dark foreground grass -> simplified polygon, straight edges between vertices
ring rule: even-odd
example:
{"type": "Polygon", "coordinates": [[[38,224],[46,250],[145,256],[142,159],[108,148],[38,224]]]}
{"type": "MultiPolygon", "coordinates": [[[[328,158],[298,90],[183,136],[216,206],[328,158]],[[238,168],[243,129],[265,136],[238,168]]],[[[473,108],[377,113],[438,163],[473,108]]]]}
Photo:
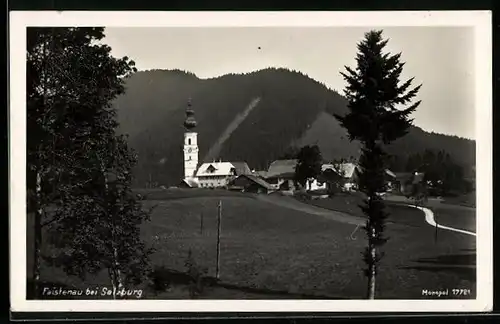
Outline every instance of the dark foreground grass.
{"type": "Polygon", "coordinates": [[[445,205],[432,207],[431,208],[433,211],[435,216],[435,220],[438,224],[468,231],[475,233],[476,231],[476,213],[475,209],[467,208],[451,208],[445,205]]]}
{"type": "MultiPolygon", "coordinates": [[[[402,287],[407,287],[412,290],[420,286],[445,288],[453,285],[454,279],[458,285],[463,285],[470,289],[475,290],[476,274],[476,240],[474,236],[438,229],[427,224],[423,212],[407,206],[401,202],[397,203],[386,201],[389,214],[386,232],[390,239],[384,247],[386,255],[382,262],[382,268],[389,267],[388,271],[396,274],[401,279],[397,282],[402,287]],[[390,267],[408,270],[404,275],[390,267]],[[438,277],[445,281],[439,283],[435,283],[438,277]]],[[[475,232],[475,209],[436,203],[431,203],[429,207],[434,212],[436,221],[440,224],[475,232]]],[[[323,208],[345,212],[359,216],[364,216],[358,205],[363,201],[359,195],[338,195],[332,198],[306,201],[307,203],[323,208]]]]}
{"type": "MultiPolygon", "coordinates": [[[[245,299],[299,298],[304,295],[359,299],[365,297],[366,280],[362,273],[363,267],[361,253],[366,245],[363,230],[359,229],[353,234],[355,226],[296,211],[246,197],[198,197],[194,198],[159,201],[144,201],[145,206],[158,205],[152,216],[152,221],[143,226],[142,234],[157,250],[152,259],[155,266],[162,265],[173,270],[185,271],[185,261],[190,249],[198,265],[208,268],[208,275],[215,276],[216,263],[217,221],[217,203],[222,200],[222,221],[220,279],[227,287],[209,287],[200,298],[227,299],[245,299]],[[203,230],[200,222],[203,214],[203,230]],[[234,287],[246,287],[239,290],[234,287]]],[[[377,298],[415,299],[422,298],[422,290],[463,288],[471,290],[473,299],[475,292],[475,241],[472,237],[446,231],[439,231],[436,239],[434,228],[425,224],[423,213],[415,209],[402,206],[394,206],[394,217],[398,219],[388,225],[387,234],[390,239],[383,249],[385,253],[377,279],[377,298]]],[[[103,274],[94,278],[88,278],[84,284],[73,278],[68,278],[57,269],[45,268],[42,274],[44,280],[62,281],[66,284],[84,286],[107,284],[107,277],[103,274]]],[[[142,298],[180,299],[188,298],[187,288],[173,285],[167,292],[156,295],[148,293],[142,298]]]]}
{"type": "Polygon", "coordinates": [[[475,208],[476,206],[476,192],[474,191],[468,194],[455,197],[444,198],[444,203],[462,206],[475,208]]]}
{"type": "MultiPolygon", "coordinates": [[[[363,231],[359,230],[350,238],[355,226],[345,224],[283,208],[248,198],[224,198],[223,203],[221,250],[221,280],[238,285],[311,294],[329,295],[333,297],[364,298],[366,281],[362,274],[363,266],[360,253],[366,245],[363,231]]],[[[387,233],[390,239],[384,248],[386,254],[379,272],[377,298],[421,298],[422,289],[450,289],[460,286],[475,292],[475,239],[460,234],[444,231],[439,231],[436,242],[434,228],[424,223],[423,213],[415,209],[402,206],[392,206],[392,212],[397,221],[388,226],[387,233]]],[[[215,270],[217,198],[195,198],[161,203],[155,211],[153,222],[145,227],[144,234],[148,236],[158,236],[158,252],[154,258],[166,266],[179,269],[190,248],[196,257],[213,275],[215,270]],[[204,230],[200,233],[200,212],[204,210],[204,230]]]]}
{"type": "MultiPolygon", "coordinates": [[[[222,223],[220,273],[221,280],[228,283],[241,286],[308,294],[319,294],[334,297],[348,297],[361,298],[363,294],[360,290],[359,275],[347,276],[349,272],[360,272],[362,264],[357,253],[344,253],[362,241],[349,241],[349,236],[355,226],[333,222],[319,217],[307,215],[253,199],[235,198],[222,198],[222,223]]],[[[174,269],[181,269],[190,248],[193,252],[193,256],[200,265],[207,268],[210,275],[215,276],[217,231],[217,204],[219,199],[208,197],[163,202],[155,209],[152,222],[144,227],[144,237],[157,239],[156,246],[158,250],[154,261],[174,269]],[[201,216],[203,212],[203,232],[200,232],[201,216]]]]}

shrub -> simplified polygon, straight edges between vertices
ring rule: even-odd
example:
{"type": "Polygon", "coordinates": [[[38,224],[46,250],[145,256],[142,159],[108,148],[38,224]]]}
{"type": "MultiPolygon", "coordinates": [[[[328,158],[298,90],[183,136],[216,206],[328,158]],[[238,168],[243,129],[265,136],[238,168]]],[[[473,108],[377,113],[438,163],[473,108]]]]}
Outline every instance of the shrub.
{"type": "Polygon", "coordinates": [[[299,200],[303,201],[307,201],[311,200],[311,195],[309,193],[300,191],[302,192],[298,192],[294,193],[294,197],[299,200]]]}
{"type": "Polygon", "coordinates": [[[171,276],[170,272],[167,268],[162,265],[163,266],[155,267],[154,269],[149,275],[150,282],[150,286],[156,295],[157,294],[161,292],[164,292],[169,288],[170,284],[170,276],[171,276]]]}
{"type": "Polygon", "coordinates": [[[193,257],[191,249],[189,249],[188,256],[185,261],[185,265],[187,269],[187,273],[190,279],[189,286],[189,290],[190,298],[196,298],[202,294],[204,289],[205,282],[204,278],[209,270],[205,267],[199,266],[193,257]]]}

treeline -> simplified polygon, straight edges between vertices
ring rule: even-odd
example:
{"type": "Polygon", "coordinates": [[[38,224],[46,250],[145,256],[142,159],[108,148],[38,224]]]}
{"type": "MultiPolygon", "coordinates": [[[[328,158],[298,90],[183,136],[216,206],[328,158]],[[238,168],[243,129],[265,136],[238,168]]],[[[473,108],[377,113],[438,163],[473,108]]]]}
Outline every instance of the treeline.
{"type": "Polygon", "coordinates": [[[449,153],[444,150],[435,151],[428,149],[421,152],[404,156],[400,155],[392,156],[389,161],[389,168],[395,172],[423,172],[425,181],[428,186],[429,194],[435,196],[444,196],[457,195],[473,191],[475,179],[475,169],[473,166],[466,168],[455,161],[449,153]]]}

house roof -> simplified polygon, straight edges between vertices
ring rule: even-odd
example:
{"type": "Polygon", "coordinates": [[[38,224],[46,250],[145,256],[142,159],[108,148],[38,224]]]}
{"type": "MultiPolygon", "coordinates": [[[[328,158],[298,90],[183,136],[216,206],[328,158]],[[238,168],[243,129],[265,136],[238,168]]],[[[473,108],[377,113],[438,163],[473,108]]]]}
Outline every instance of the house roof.
{"type": "Polygon", "coordinates": [[[295,173],[295,168],[297,164],[298,160],[297,159],[294,159],[290,160],[277,160],[271,163],[268,170],[266,177],[267,178],[279,176],[285,176],[294,175],[295,173]]]}
{"type": "Polygon", "coordinates": [[[356,164],[352,163],[342,163],[338,164],[323,164],[322,166],[322,170],[323,172],[327,170],[332,170],[336,172],[340,171],[340,172],[344,177],[345,178],[351,178],[354,174],[355,170],[358,168],[356,164]]]}
{"type": "Polygon", "coordinates": [[[181,185],[184,184],[192,188],[196,188],[199,187],[199,184],[195,179],[191,178],[187,178],[189,179],[184,179],[181,181],[181,185]]]}
{"type": "Polygon", "coordinates": [[[251,171],[247,163],[245,162],[229,162],[234,166],[236,173],[237,176],[245,174],[251,174],[251,171]]]}
{"type": "Polygon", "coordinates": [[[251,174],[258,177],[265,178],[267,177],[268,172],[264,170],[260,170],[256,171],[254,169],[251,174]]]}
{"type": "Polygon", "coordinates": [[[271,185],[263,179],[254,175],[247,174],[243,174],[243,175],[238,176],[238,178],[234,179],[232,182],[241,177],[243,177],[247,178],[257,184],[267,189],[271,189],[273,188],[272,185],[271,185]]]}
{"type": "Polygon", "coordinates": [[[232,163],[228,162],[213,162],[211,163],[203,163],[198,169],[197,174],[196,172],[196,177],[213,176],[228,176],[232,175],[232,171],[235,167],[232,163]]]}
{"type": "Polygon", "coordinates": [[[333,164],[323,164],[322,167],[322,172],[326,171],[327,170],[333,170],[335,169],[333,164]]]}
{"type": "MultiPolygon", "coordinates": [[[[357,169],[359,173],[359,168],[360,167],[353,163],[348,162],[350,163],[332,164],[323,164],[322,167],[322,172],[324,172],[327,170],[334,170],[332,171],[337,172],[339,171],[343,174],[344,178],[351,178],[357,169]]],[[[385,170],[385,173],[391,177],[395,178],[397,177],[395,173],[388,169],[385,170]]]]}

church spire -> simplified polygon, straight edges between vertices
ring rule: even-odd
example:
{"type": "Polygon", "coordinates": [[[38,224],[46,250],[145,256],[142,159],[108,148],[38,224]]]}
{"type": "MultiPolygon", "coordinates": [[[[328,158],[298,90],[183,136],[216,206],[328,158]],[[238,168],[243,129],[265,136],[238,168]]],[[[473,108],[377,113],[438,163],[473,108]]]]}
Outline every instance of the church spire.
{"type": "Polygon", "coordinates": [[[186,118],[184,123],[184,127],[185,127],[187,131],[191,131],[196,127],[197,123],[194,117],[194,110],[192,109],[191,98],[188,101],[186,112],[186,118]]]}

